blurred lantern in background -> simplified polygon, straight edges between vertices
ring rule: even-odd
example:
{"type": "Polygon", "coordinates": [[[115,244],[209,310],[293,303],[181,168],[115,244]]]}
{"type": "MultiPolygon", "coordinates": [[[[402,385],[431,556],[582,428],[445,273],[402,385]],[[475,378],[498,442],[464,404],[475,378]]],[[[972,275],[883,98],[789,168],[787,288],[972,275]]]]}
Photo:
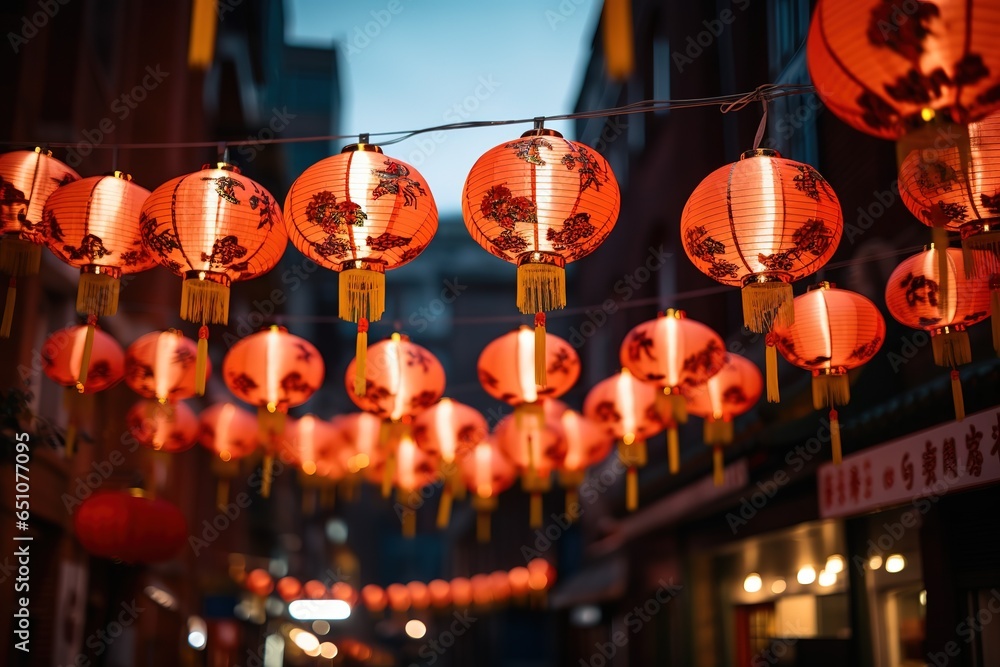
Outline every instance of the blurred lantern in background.
{"type": "Polygon", "coordinates": [[[381,442],[382,420],[366,411],[335,416],[331,421],[339,434],[337,450],[340,454],[342,467],[347,471],[347,497],[352,499],[354,489],[361,477],[358,473],[373,465],[381,466],[384,457],[381,442]]]}
{"type": "Polygon", "coordinates": [[[725,356],[725,346],[720,336],[708,326],[687,318],[684,311],[669,309],[654,320],[641,323],[627,334],[620,348],[620,362],[636,379],[655,385],[660,408],[665,400],[668,404],[669,418],[664,418],[668,431],[668,458],[670,472],[676,474],[679,470],[680,462],[677,424],[686,422],[686,406],[684,393],[694,387],[702,385],[723,367],[725,356]]]}
{"type": "Polygon", "coordinates": [[[249,456],[255,452],[258,446],[258,427],[256,417],[231,402],[215,404],[203,410],[199,416],[200,429],[198,440],[201,445],[215,454],[212,464],[212,472],[219,479],[217,491],[217,506],[224,507],[228,502],[229,483],[239,473],[239,460],[249,456]]]}
{"type": "Polygon", "coordinates": [[[244,581],[245,588],[254,595],[262,598],[268,596],[273,591],[275,586],[273,577],[265,570],[260,567],[249,572],[244,581]]]}
{"type": "Polygon", "coordinates": [[[334,425],[311,414],[308,414],[287,424],[280,446],[280,454],[283,462],[294,465],[299,469],[299,482],[303,490],[303,512],[312,513],[316,507],[314,490],[319,494],[320,504],[325,508],[330,508],[333,502],[337,479],[342,478],[345,472],[338,449],[341,441],[339,433],[334,425]]]}
{"type": "Polygon", "coordinates": [[[848,404],[850,397],[850,386],[848,372],[865,364],[879,351],[885,339],[885,322],[876,305],[864,296],[848,290],[838,289],[826,281],[794,300],[795,316],[794,324],[788,325],[779,322],[775,329],[778,351],[791,363],[812,373],[813,406],[817,409],[829,406],[832,458],[835,464],[841,463],[841,442],[837,406],[848,404]]]}
{"type": "Polygon", "coordinates": [[[130,432],[138,443],[153,450],[168,453],[178,453],[190,449],[196,442],[199,432],[199,421],[192,409],[184,401],[166,405],[149,399],[136,402],[126,415],[126,424],[130,432]]]}
{"type": "MultiPolygon", "coordinates": [[[[131,344],[126,350],[126,382],[132,390],[144,397],[155,399],[161,403],[173,402],[194,396],[198,385],[196,357],[196,344],[177,330],[172,329],[165,331],[156,331],[142,336],[131,344]]],[[[211,372],[211,364],[207,362],[203,369],[206,376],[211,372]]]]}
{"type": "Polygon", "coordinates": [[[646,440],[664,429],[663,418],[671,419],[663,410],[657,410],[657,390],[647,383],[636,380],[627,369],[623,368],[621,372],[597,383],[589,391],[584,402],[584,415],[604,429],[607,434],[618,440],[618,455],[627,469],[626,482],[626,507],[630,512],[638,508],[638,484],[637,469],[647,464],[646,440]]]}
{"type": "Polygon", "coordinates": [[[963,420],[965,413],[959,372],[957,366],[971,362],[972,356],[967,327],[988,318],[990,310],[989,280],[968,278],[964,268],[962,251],[948,247],[946,266],[950,276],[946,293],[942,290],[939,269],[941,262],[937,255],[943,252],[932,245],[929,249],[903,260],[890,275],[885,292],[886,304],[892,317],[907,326],[930,333],[935,364],[951,368],[951,378],[956,419],[963,420]]]}
{"type": "Polygon", "coordinates": [[[518,412],[501,420],[493,430],[497,446],[517,469],[521,477],[521,488],[530,495],[530,528],[542,527],[542,494],[550,490],[552,474],[562,462],[566,453],[566,445],[560,429],[554,428],[546,421],[543,407],[539,405],[537,411],[518,412]]]}
{"type": "Polygon", "coordinates": [[[279,597],[287,603],[301,598],[303,591],[302,585],[300,581],[294,577],[287,576],[278,580],[275,585],[275,589],[279,597]]]}
{"type": "Polygon", "coordinates": [[[230,286],[232,282],[251,279],[266,273],[278,263],[288,243],[280,209],[269,192],[256,182],[242,175],[236,166],[221,162],[214,166],[206,165],[199,171],[171,179],[154,190],[142,207],[140,224],[143,241],[158,263],[183,278],[180,314],[181,318],[199,325],[197,395],[203,395],[205,374],[201,369],[207,362],[208,324],[226,324],[228,320],[230,286]]]}
{"type": "Polygon", "coordinates": [[[704,419],[704,443],[713,447],[714,484],[721,487],[724,482],[724,458],[722,447],[730,444],[733,440],[733,419],[751,409],[758,401],[763,391],[763,378],[757,366],[745,357],[728,352],[723,368],[703,385],[694,388],[686,394],[688,412],[704,419]]]}
{"type": "Polygon", "coordinates": [[[566,491],[566,513],[571,521],[576,519],[580,511],[578,496],[578,489],[584,481],[587,469],[600,463],[609,455],[614,445],[614,439],[599,425],[557,401],[551,400],[546,402],[547,421],[554,422],[553,427],[560,429],[565,445],[565,454],[557,469],[560,483],[566,491]]]}
{"type": "Polygon", "coordinates": [[[108,559],[118,559],[127,563],[155,563],[171,559],[187,543],[188,531],[184,516],[176,506],[164,500],[148,498],[140,488],[126,491],[98,491],[82,502],[73,515],[74,532],[83,547],[92,555],[108,559]]]}
{"type": "Polygon", "coordinates": [[[490,435],[475,446],[467,455],[460,459],[460,472],[465,485],[472,495],[471,503],[477,514],[477,540],[481,543],[489,542],[491,529],[490,514],[497,509],[499,495],[513,485],[517,478],[517,470],[498,446],[496,436],[490,435]]]}
{"type": "Polygon", "coordinates": [[[125,374],[125,352],[115,339],[100,329],[95,329],[89,357],[85,359],[86,340],[90,334],[87,326],[74,326],[53,332],[43,344],[41,350],[42,368],[47,377],[66,388],[64,404],[67,414],[67,427],[65,439],[66,455],[72,456],[79,427],[83,416],[93,414],[92,394],[108,389],[122,380],[125,374]]]}
{"type": "MultiPolygon", "coordinates": [[[[793,315],[791,282],[812,274],[826,264],[837,249],[843,230],[843,220],[839,200],[828,182],[810,165],[782,158],[775,150],[756,149],[743,153],[739,161],[723,166],[706,177],[689,197],[681,216],[681,237],[685,252],[698,269],[719,283],[742,287],[745,326],[757,333],[769,333],[777,319],[784,318],[790,325],[793,315]]],[[[776,358],[773,336],[767,336],[767,399],[773,403],[779,400],[776,358]]]]}
{"type": "Polygon", "coordinates": [[[230,348],[223,360],[222,374],[226,385],[236,397],[258,409],[259,438],[265,447],[264,471],[261,492],[264,497],[269,496],[271,481],[271,465],[285,427],[285,419],[289,409],[304,403],[321,387],[325,370],[323,360],[317,349],[307,340],[289,333],[284,327],[273,326],[241,339],[230,348]]]}
{"type": "Polygon", "coordinates": [[[387,586],[385,590],[389,606],[395,613],[402,613],[406,611],[411,607],[411,601],[409,591],[405,584],[398,583],[394,583],[387,586]]]}
{"type": "Polygon", "coordinates": [[[355,377],[349,390],[359,396],[365,395],[367,333],[369,322],[380,320],[385,302],[385,272],[410,262],[426,248],[437,230],[438,214],[434,199],[424,178],[412,166],[383,154],[381,148],[368,143],[364,135],[360,143],[346,146],[340,154],[328,157],[310,166],[292,184],[284,204],[288,234],[296,248],[313,261],[340,274],[339,318],[358,324],[355,377]]]}
{"type": "Polygon", "coordinates": [[[36,148],[32,151],[22,150],[0,154],[0,272],[10,277],[0,331],[0,337],[9,337],[13,318],[16,294],[16,278],[38,273],[41,259],[43,208],[50,195],[58,188],[81,178],[74,170],[51,156],[51,152],[36,148]]]}
{"type": "Polygon", "coordinates": [[[363,586],[360,592],[362,602],[370,613],[381,613],[386,607],[388,603],[388,597],[384,589],[374,584],[370,584],[363,586]]]}
{"type": "Polygon", "coordinates": [[[442,608],[451,605],[450,584],[442,579],[436,579],[431,581],[427,584],[428,590],[431,600],[431,604],[436,608],[442,608]]]}
{"type": "Polygon", "coordinates": [[[394,486],[397,491],[397,501],[394,509],[402,523],[402,532],[405,537],[414,537],[416,530],[416,511],[424,502],[419,490],[433,483],[436,478],[440,464],[438,458],[420,450],[407,430],[391,432],[385,450],[391,454],[373,462],[365,469],[368,479],[374,484],[382,484],[383,497],[389,497],[394,486]]]}
{"type": "Polygon", "coordinates": [[[583,144],[565,139],[557,131],[538,127],[525,133],[518,139],[498,145],[480,157],[470,171],[463,188],[462,207],[465,224],[474,240],[492,254],[517,266],[517,306],[521,313],[534,314],[537,340],[535,383],[546,387],[545,311],[561,309],[566,306],[565,265],[589,254],[605,240],[616,223],[620,207],[620,192],[610,166],[602,156],[583,144]]]}

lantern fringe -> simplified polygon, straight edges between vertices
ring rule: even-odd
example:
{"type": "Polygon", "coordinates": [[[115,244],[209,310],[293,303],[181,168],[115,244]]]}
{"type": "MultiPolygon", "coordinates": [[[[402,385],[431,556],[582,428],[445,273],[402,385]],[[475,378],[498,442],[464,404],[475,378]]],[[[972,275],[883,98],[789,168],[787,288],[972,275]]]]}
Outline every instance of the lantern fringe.
{"type": "Polygon", "coordinates": [[[209,280],[194,278],[187,278],[182,283],[182,287],[180,317],[186,321],[202,324],[228,324],[230,288],[220,283],[209,280]]]}
{"type": "Polygon", "coordinates": [[[631,512],[636,510],[638,506],[638,485],[637,470],[633,465],[627,469],[626,478],[626,509],[631,512]]]}
{"type": "Polygon", "coordinates": [[[439,529],[443,529],[447,528],[450,520],[452,506],[453,496],[450,484],[446,483],[443,487],[441,496],[438,507],[437,519],[436,524],[439,529]]]}
{"type": "Polygon", "coordinates": [[[942,226],[935,225],[931,227],[931,241],[935,251],[937,263],[938,282],[939,286],[938,293],[938,306],[941,312],[946,312],[950,309],[948,304],[951,275],[949,270],[948,255],[949,240],[947,230],[942,226]]]}
{"type": "Polygon", "coordinates": [[[960,376],[958,370],[951,370],[951,382],[956,421],[963,421],[965,417],[965,413],[964,400],[960,376]]]}
{"type": "Polygon", "coordinates": [[[205,395],[207,380],[208,343],[209,331],[207,326],[203,325],[199,328],[196,355],[195,386],[196,395],[201,396],[205,395]]]}
{"type": "Polygon", "coordinates": [[[367,319],[363,317],[358,322],[356,344],[354,390],[355,396],[362,397],[366,395],[366,369],[368,338],[367,334],[369,323],[367,319]]]}
{"type": "Polygon", "coordinates": [[[780,402],[780,396],[778,378],[778,370],[776,340],[776,335],[772,333],[768,333],[766,338],[765,357],[766,393],[768,402],[775,403],[780,402]]]}
{"type": "Polygon", "coordinates": [[[535,383],[539,386],[543,387],[547,386],[546,338],[546,318],[544,312],[538,312],[535,316],[535,324],[534,333],[535,335],[534,344],[535,383]]]}
{"type": "Polygon", "coordinates": [[[527,262],[517,267],[517,306],[521,313],[528,314],[561,309],[566,306],[566,291],[565,268],[551,264],[535,263],[527,262]]]}
{"type": "Polygon", "coordinates": [[[831,408],[829,415],[831,439],[831,444],[832,462],[836,465],[840,465],[842,461],[842,452],[840,428],[838,414],[837,410],[831,408]]]}
{"type": "Polygon", "coordinates": [[[840,405],[846,405],[850,399],[850,388],[849,377],[845,374],[828,374],[814,375],[812,379],[812,394],[814,408],[818,410],[827,407],[832,407],[840,405]]]}
{"type": "Polygon", "coordinates": [[[541,492],[533,491],[530,495],[530,511],[529,524],[530,528],[541,528],[543,521],[542,515],[543,513],[543,505],[541,492]]]}
{"type": "Polygon", "coordinates": [[[92,315],[87,324],[83,350],[81,356],[78,378],[76,384],[78,392],[83,393],[85,390],[93,348],[96,325],[95,319],[92,315]]]}
{"type": "Polygon", "coordinates": [[[270,411],[265,407],[260,407],[257,412],[258,422],[258,434],[261,442],[268,446],[276,440],[285,430],[286,418],[286,414],[278,410],[270,411]]]}
{"type": "Polygon", "coordinates": [[[579,509],[578,490],[574,487],[566,488],[565,497],[565,513],[571,523],[576,521],[579,515],[578,513],[579,509]]]}
{"type": "Polygon", "coordinates": [[[483,510],[477,511],[477,520],[476,524],[477,528],[476,532],[477,536],[477,542],[484,544],[490,542],[491,536],[491,515],[489,511],[483,510]]]}
{"type": "Polygon", "coordinates": [[[669,470],[671,474],[677,474],[679,471],[679,434],[676,424],[671,424],[667,430],[668,459],[669,463],[669,470]]]}
{"type": "Polygon", "coordinates": [[[15,305],[16,299],[16,278],[12,276],[9,280],[8,285],[2,319],[0,323],[0,337],[5,338],[9,338],[11,331],[15,305]]]}
{"type": "Polygon", "coordinates": [[[727,419],[715,419],[709,418],[704,421],[703,430],[703,439],[706,445],[727,445],[732,443],[734,435],[734,426],[732,421],[727,419]]]}
{"type": "Polygon", "coordinates": [[[771,329],[774,323],[778,321],[787,326],[794,322],[793,291],[792,286],[788,283],[776,281],[752,282],[746,285],[742,289],[743,312],[745,325],[752,331],[758,333],[766,333],[771,329]]]}
{"type": "Polygon", "coordinates": [[[369,321],[377,321],[383,316],[385,300],[385,273],[365,268],[348,268],[339,273],[339,316],[343,321],[358,322],[363,318],[369,321]]]}
{"type": "Polygon", "coordinates": [[[395,453],[394,450],[387,455],[383,468],[383,472],[381,488],[381,494],[383,498],[389,498],[391,495],[392,486],[395,475],[396,464],[395,453]]]}
{"type": "Polygon", "coordinates": [[[966,276],[970,278],[983,278],[992,274],[1000,272],[1000,229],[977,233],[962,239],[962,244],[964,265],[966,276]]]}
{"type": "Polygon", "coordinates": [[[42,250],[42,245],[18,238],[9,236],[0,239],[0,273],[15,277],[33,275],[39,273],[42,250]]]}
{"type": "Polygon", "coordinates": [[[713,480],[714,486],[719,487],[724,486],[724,468],[725,464],[724,459],[724,453],[722,447],[716,444],[713,448],[713,480]]]}
{"type": "Polygon", "coordinates": [[[262,463],[262,472],[261,495],[264,498],[269,498],[271,490],[273,478],[273,462],[274,458],[273,454],[269,453],[264,456],[262,463]]]}
{"type": "Polygon", "coordinates": [[[991,321],[993,345],[996,354],[1000,357],[1000,275],[993,274],[990,279],[991,311],[991,321]]]}
{"type": "Polygon", "coordinates": [[[228,503],[229,493],[229,479],[221,479],[217,481],[216,498],[216,505],[219,510],[224,509],[228,503]]]}
{"type": "Polygon", "coordinates": [[[970,363],[972,359],[970,342],[968,333],[965,329],[959,330],[952,329],[948,331],[935,332],[931,337],[934,361],[937,366],[954,368],[956,366],[970,363]]]}
{"type": "Polygon", "coordinates": [[[120,279],[105,273],[89,273],[82,273],[79,280],[76,307],[76,311],[81,314],[93,314],[103,316],[111,316],[117,313],[119,303],[120,285],[120,279]]]}

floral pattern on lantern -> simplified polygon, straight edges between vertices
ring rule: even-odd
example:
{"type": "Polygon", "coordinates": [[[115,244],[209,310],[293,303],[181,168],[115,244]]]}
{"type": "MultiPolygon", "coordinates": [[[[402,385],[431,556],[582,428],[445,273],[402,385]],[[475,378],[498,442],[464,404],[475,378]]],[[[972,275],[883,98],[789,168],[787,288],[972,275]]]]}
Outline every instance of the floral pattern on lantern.
{"type": "Polygon", "coordinates": [[[359,408],[383,418],[397,422],[406,417],[412,417],[434,405],[443,395],[445,387],[445,377],[444,370],[438,359],[426,349],[397,334],[393,334],[390,339],[373,344],[368,351],[368,359],[365,370],[366,388],[363,396],[358,396],[351,390],[356,371],[357,357],[349,364],[345,379],[350,397],[359,408]]]}
{"type": "Polygon", "coordinates": [[[794,300],[795,322],[789,325],[779,323],[775,329],[778,351],[791,363],[812,373],[813,402],[816,409],[830,407],[831,444],[834,463],[839,464],[841,460],[841,443],[837,406],[848,404],[850,393],[848,371],[859,367],[868,362],[880,349],[885,339],[885,322],[876,305],[859,293],[837,288],[825,282],[794,300]]]}
{"type": "Polygon", "coordinates": [[[176,506],[164,500],[145,497],[139,489],[128,491],[97,491],[77,508],[73,516],[74,531],[81,545],[92,555],[108,559],[118,559],[127,563],[153,563],[169,560],[187,543],[188,531],[184,516],[176,506]]]}
{"type": "Polygon", "coordinates": [[[126,414],[126,425],[136,442],[151,449],[168,453],[178,453],[190,449],[195,443],[199,434],[199,421],[192,409],[183,402],[166,405],[154,400],[139,400],[126,414]]]}
{"type": "Polygon", "coordinates": [[[820,0],[814,9],[806,50],[809,72],[821,100],[839,118],[859,131],[887,139],[898,139],[925,120],[940,115],[956,123],[969,123],[1000,107],[1000,51],[996,39],[1000,18],[992,0],[916,0],[906,5],[884,0],[820,0]]]}
{"type": "MultiPolygon", "coordinates": [[[[172,330],[152,332],[139,338],[128,347],[126,355],[126,382],[131,389],[145,398],[154,398],[161,402],[181,400],[195,395],[197,382],[196,375],[196,344],[179,331],[172,330]]],[[[210,373],[210,364],[206,364],[205,373],[210,373]]]]}
{"type": "Polygon", "coordinates": [[[538,351],[536,335],[525,325],[490,342],[481,352],[477,365],[478,376],[483,389],[490,395],[515,407],[561,396],[571,389],[579,377],[581,369],[579,356],[571,345],[563,339],[551,334],[545,334],[544,361],[547,382],[544,386],[536,383],[535,362],[538,351]]]}

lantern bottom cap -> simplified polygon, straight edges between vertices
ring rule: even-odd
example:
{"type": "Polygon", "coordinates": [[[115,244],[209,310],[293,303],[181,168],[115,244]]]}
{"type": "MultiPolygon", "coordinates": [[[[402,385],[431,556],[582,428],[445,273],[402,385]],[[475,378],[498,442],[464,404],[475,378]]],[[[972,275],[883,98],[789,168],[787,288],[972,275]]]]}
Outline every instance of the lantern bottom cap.
{"type": "Polygon", "coordinates": [[[33,275],[38,274],[40,267],[42,246],[13,235],[0,236],[0,273],[15,277],[33,275]]]}

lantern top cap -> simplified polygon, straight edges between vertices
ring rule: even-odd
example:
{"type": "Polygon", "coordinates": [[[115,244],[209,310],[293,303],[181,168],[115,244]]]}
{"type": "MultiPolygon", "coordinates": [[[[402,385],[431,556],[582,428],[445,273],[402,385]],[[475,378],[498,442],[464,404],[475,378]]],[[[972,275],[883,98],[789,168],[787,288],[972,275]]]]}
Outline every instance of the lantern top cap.
{"type": "Polygon", "coordinates": [[[45,149],[39,146],[34,147],[34,152],[37,154],[43,154],[50,157],[52,156],[52,154],[51,150],[45,149]]]}
{"type": "Polygon", "coordinates": [[[130,182],[134,179],[131,174],[118,170],[114,170],[110,175],[111,177],[124,180],[130,182]]]}
{"type": "Polygon", "coordinates": [[[816,284],[809,286],[807,291],[820,290],[827,290],[836,288],[836,284],[829,281],[821,281],[816,284]]]}
{"type": "Polygon", "coordinates": [[[380,154],[384,152],[382,150],[378,145],[360,142],[353,144],[348,144],[342,148],[341,153],[346,153],[359,151],[379,153],[380,154]]]}
{"type": "Polygon", "coordinates": [[[202,166],[202,170],[215,169],[230,171],[237,174],[242,173],[236,165],[223,161],[219,161],[215,163],[207,163],[202,166]]]}
{"type": "Polygon", "coordinates": [[[130,496],[138,498],[146,498],[150,496],[145,489],[137,487],[132,487],[126,490],[130,496]]]}
{"type": "Polygon", "coordinates": [[[677,319],[686,319],[686,311],[679,309],[669,308],[665,311],[658,313],[659,317],[667,317],[677,319]]]}
{"type": "Polygon", "coordinates": [[[766,148],[757,148],[746,151],[741,154],[740,159],[742,160],[755,157],[767,157],[780,158],[781,156],[779,152],[775,150],[766,148]]]}
{"type": "Polygon", "coordinates": [[[563,138],[562,134],[555,130],[548,128],[537,127],[522,133],[521,138],[541,136],[550,136],[558,138],[563,138]]]}

